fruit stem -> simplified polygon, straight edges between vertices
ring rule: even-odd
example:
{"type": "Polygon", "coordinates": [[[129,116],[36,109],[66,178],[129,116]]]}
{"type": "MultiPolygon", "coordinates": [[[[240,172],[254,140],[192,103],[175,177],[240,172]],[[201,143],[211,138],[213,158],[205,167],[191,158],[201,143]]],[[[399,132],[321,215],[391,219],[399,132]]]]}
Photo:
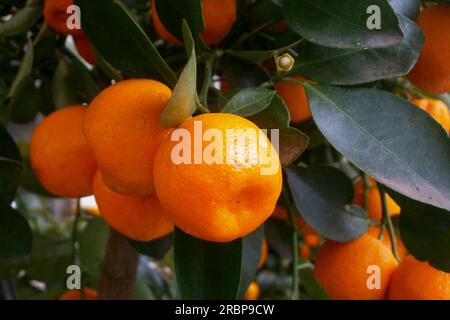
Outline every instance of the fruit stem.
{"type": "MultiPolygon", "coordinates": [[[[80,198],[76,198],[76,204],[75,215],[72,230],[72,258],[73,264],[78,266],[81,268],[79,248],[78,236],[77,231],[80,218],[81,214],[81,202],[80,198]]],[[[84,291],[82,286],[81,285],[80,295],[80,299],[84,301],[84,291]]]]}
{"type": "Polygon", "coordinates": [[[292,295],[291,298],[293,300],[299,300],[300,295],[299,292],[299,273],[298,266],[299,262],[298,253],[299,242],[297,228],[296,230],[295,217],[296,213],[293,207],[289,196],[288,187],[285,185],[283,189],[283,200],[287,209],[289,222],[292,230],[292,245],[293,267],[292,295]]]}
{"type": "Polygon", "coordinates": [[[387,203],[386,194],[382,187],[379,188],[380,192],[381,199],[382,205],[382,217],[383,225],[387,225],[388,230],[391,243],[392,251],[395,258],[399,261],[401,260],[399,257],[397,246],[397,240],[394,227],[389,213],[387,203]]]}
{"type": "Polygon", "coordinates": [[[203,82],[202,87],[200,93],[200,101],[205,108],[208,104],[208,95],[209,89],[211,85],[213,66],[216,54],[212,51],[207,57],[204,63],[205,65],[204,71],[203,82]]]}

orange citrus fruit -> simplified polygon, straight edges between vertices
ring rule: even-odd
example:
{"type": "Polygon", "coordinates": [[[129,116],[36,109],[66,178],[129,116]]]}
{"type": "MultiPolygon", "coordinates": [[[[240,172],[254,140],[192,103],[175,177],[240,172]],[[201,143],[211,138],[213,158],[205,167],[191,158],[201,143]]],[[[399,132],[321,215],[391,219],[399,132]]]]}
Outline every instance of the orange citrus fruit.
{"type": "Polygon", "coordinates": [[[87,36],[83,33],[82,34],[74,36],[73,37],[76,49],[80,56],[89,63],[93,65],[97,62],[95,57],[94,50],[90,41],[87,36]]]}
{"type": "Polygon", "coordinates": [[[441,3],[436,5],[430,6],[421,11],[417,19],[417,24],[422,28],[425,38],[425,43],[419,57],[418,61],[408,76],[408,79],[415,85],[421,89],[434,93],[444,93],[450,91],[450,4],[441,3]]]}
{"type": "Polygon", "coordinates": [[[77,289],[72,290],[68,290],[63,293],[58,299],[59,300],[82,300],[80,299],[89,300],[98,300],[98,292],[94,289],[89,288],[85,288],[81,290],[75,290],[77,289]],[[83,291],[83,296],[82,298],[81,291],[83,291]]]}
{"type": "Polygon", "coordinates": [[[311,250],[310,246],[304,243],[299,246],[299,256],[303,257],[308,260],[311,260],[312,256],[311,254],[311,250]]]}
{"type": "Polygon", "coordinates": [[[256,281],[252,281],[254,282],[251,282],[243,298],[245,300],[257,300],[260,296],[261,290],[259,285],[256,281]]]}
{"type": "Polygon", "coordinates": [[[398,264],[392,253],[382,242],[370,235],[366,234],[361,237],[353,241],[346,243],[340,243],[332,241],[326,241],[319,250],[316,261],[315,272],[318,281],[327,292],[333,299],[344,300],[374,300],[387,298],[386,296],[392,273],[397,268],[398,264]],[[379,268],[379,287],[375,286],[371,288],[371,277],[376,276],[376,273],[371,273],[369,269],[373,267],[379,268]]]}
{"type": "Polygon", "coordinates": [[[80,105],[63,108],[56,111],[45,118],[36,128],[33,133],[30,144],[30,158],[33,169],[38,179],[47,190],[57,196],[71,198],[87,196],[92,194],[92,180],[96,170],[96,165],[93,153],[83,133],[83,124],[86,113],[86,108],[80,105]]]}
{"type": "MultiPolygon", "coordinates": [[[[367,207],[365,208],[367,211],[370,219],[377,220],[381,220],[382,216],[382,205],[379,188],[378,188],[377,183],[373,178],[369,177],[370,187],[367,191],[367,207]]],[[[365,207],[364,194],[364,180],[359,180],[354,186],[354,197],[353,204],[356,204],[364,208],[365,207]]],[[[401,209],[389,195],[386,195],[386,201],[389,213],[392,216],[399,215],[401,210],[401,209]]]]}
{"type": "MultiPolygon", "coordinates": [[[[278,94],[284,101],[289,111],[291,118],[291,123],[298,123],[303,122],[311,118],[311,114],[305,88],[301,85],[287,81],[282,82],[275,83],[275,88],[278,94]]],[[[311,82],[299,76],[293,77],[300,81],[311,82]]]]}
{"type": "MultiPolygon", "coordinates": [[[[397,243],[397,248],[398,254],[400,259],[403,260],[408,254],[407,250],[402,241],[399,235],[396,235],[397,243]]],[[[391,237],[386,227],[383,237],[382,242],[391,250],[392,250],[391,237]]],[[[381,231],[381,228],[377,226],[378,227],[370,227],[368,230],[368,234],[378,239],[381,231]]]]}
{"type": "Polygon", "coordinates": [[[95,175],[93,188],[95,197],[99,208],[100,216],[104,219],[115,229],[129,238],[138,241],[150,241],[161,237],[173,231],[173,223],[168,220],[160,206],[156,195],[140,196],[129,196],[119,194],[109,189],[104,183],[100,172],[95,175]]]}
{"type": "MultiPolygon", "coordinates": [[[[236,0],[202,0],[202,10],[205,23],[205,28],[201,35],[206,44],[211,45],[215,45],[221,42],[230,32],[236,20],[236,15],[237,5],[236,0]]],[[[156,31],[163,40],[172,44],[178,45],[182,45],[181,41],[179,40],[168,31],[159,17],[155,7],[155,0],[152,0],[152,19],[156,31]]]]}
{"type": "Polygon", "coordinates": [[[431,266],[426,262],[422,262],[416,259],[412,256],[409,256],[403,260],[393,274],[389,292],[389,300],[450,300],[450,274],[436,269],[431,266]]]}
{"type": "Polygon", "coordinates": [[[228,242],[244,236],[255,230],[271,215],[281,192],[282,182],[281,165],[278,155],[268,139],[255,124],[246,119],[236,115],[228,114],[211,113],[197,116],[186,120],[173,133],[181,136],[180,142],[168,137],[161,145],[156,155],[154,170],[154,179],[156,192],[163,208],[173,222],[183,231],[201,239],[218,242],[228,242]],[[199,131],[205,132],[204,136],[197,136],[199,131]],[[187,146],[184,150],[180,149],[180,144],[187,146]],[[202,142],[207,139],[212,142],[202,142]],[[203,155],[203,159],[198,158],[203,155]]]}
{"type": "Polygon", "coordinates": [[[267,259],[268,255],[268,244],[266,240],[267,239],[263,239],[262,243],[260,259],[258,267],[259,269],[263,267],[267,259]]]}
{"type": "Polygon", "coordinates": [[[45,0],[43,13],[46,23],[53,29],[59,33],[66,34],[70,34],[74,35],[82,33],[82,29],[68,29],[67,22],[71,15],[67,13],[67,7],[74,5],[73,0],[45,0]]]}
{"type": "Polygon", "coordinates": [[[441,124],[445,131],[450,132],[450,112],[448,107],[445,103],[440,100],[427,98],[423,99],[413,99],[411,102],[416,105],[421,109],[425,111],[433,117],[437,122],[441,124]]]}
{"type": "Polygon", "coordinates": [[[158,147],[171,130],[160,127],[160,116],[161,112],[171,96],[171,90],[163,84],[154,80],[135,79],[122,81],[103,90],[92,102],[88,109],[84,126],[87,139],[92,148],[100,171],[107,186],[115,192],[128,195],[147,195],[154,193],[153,182],[153,161],[158,147]]]}

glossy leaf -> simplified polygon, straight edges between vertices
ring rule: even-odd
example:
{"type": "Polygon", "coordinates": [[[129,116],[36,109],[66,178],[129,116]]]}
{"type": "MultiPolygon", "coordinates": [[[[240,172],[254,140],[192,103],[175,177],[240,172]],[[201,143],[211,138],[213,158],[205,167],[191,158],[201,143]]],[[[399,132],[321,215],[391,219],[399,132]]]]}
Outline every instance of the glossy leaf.
{"type": "Polygon", "coordinates": [[[34,59],[34,49],[33,44],[30,39],[27,44],[25,49],[25,53],[20,66],[19,70],[16,75],[14,80],[7,95],[7,98],[11,98],[15,93],[19,85],[25,78],[29,76],[32,70],[34,59]]]}
{"type": "Polygon", "coordinates": [[[22,163],[17,161],[1,157],[0,158],[0,197],[8,203],[10,203],[13,199],[20,180],[23,168],[22,163]]]}
{"type": "Polygon", "coordinates": [[[299,130],[295,128],[289,127],[285,127],[280,129],[279,134],[279,155],[281,163],[285,167],[290,165],[298,159],[301,154],[305,151],[308,145],[309,141],[308,136],[299,130]]]}
{"type": "Polygon", "coordinates": [[[358,48],[365,47],[370,48],[385,47],[393,45],[401,41],[403,35],[400,29],[398,20],[393,10],[386,0],[283,0],[283,13],[285,20],[290,28],[309,41],[324,46],[339,48],[358,48]],[[370,30],[367,25],[367,20],[372,15],[367,13],[369,6],[377,5],[380,9],[381,29],[370,30]]]}
{"type": "Polygon", "coordinates": [[[262,111],[248,118],[262,129],[274,129],[278,128],[288,127],[290,122],[290,116],[287,107],[282,98],[275,94],[269,106],[262,111]]]}
{"type": "Polygon", "coordinates": [[[445,209],[450,210],[450,143],[450,139],[442,127],[425,112],[401,98],[389,93],[373,89],[346,89],[328,86],[314,86],[306,84],[310,106],[315,122],[328,141],[340,152],[361,169],[381,183],[398,192],[413,199],[445,209]]]}
{"type": "Polygon", "coordinates": [[[73,78],[72,69],[68,61],[63,57],[58,64],[53,77],[52,84],[52,91],[53,101],[56,108],[62,108],[67,106],[77,104],[81,102],[77,99],[76,89],[73,84],[73,78]]]}
{"type": "Polygon", "coordinates": [[[424,38],[422,32],[418,26],[406,18],[399,16],[401,28],[405,35],[401,42],[393,46],[387,48],[369,49],[360,48],[354,49],[341,49],[325,47],[311,43],[306,44],[302,49],[293,69],[293,73],[300,74],[309,79],[322,83],[326,83],[338,85],[352,85],[371,82],[382,79],[405,75],[410,72],[417,61],[424,42],[424,38]]]}
{"type": "Polygon", "coordinates": [[[26,123],[34,119],[39,111],[41,105],[39,89],[35,85],[34,80],[31,76],[27,76],[18,84],[11,99],[9,104],[10,114],[11,120],[18,123],[26,123]]]}
{"type": "Polygon", "coordinates": [[[224,113],[231,113],[239,115],[245,117],[249,117],[258,113],[262,111],[268,107],[272,101],[275,95],[275,91],[273,91],[261,88],[249,88],[241,91],[234,95],[222,109],[221,112],[224,113]]]}
{"type": "Polygon", "coordinates": [[[146,255],[155,259],[162,259],[171,248],[172,244],[173,234],[168,235],[151,241],[145,242],[141,242],[130,240],[130,244],[135,250],[141,254],[146,255]]]}
{"type": "Polygon", "coordinates": [[[394,10],[395,12],[399,13],[408,18],[412,20],[416,19],[419,13],[420,9],[420,0],[390,0],[389,3],[394,10]]]}
{"type": "Polygon", "coordinates": [[[20,152],[14,140],[8,131],[0,124],[0,157],[2,157],[18,161],[19,162],[21,161],[21,157],[20,152]]]}
{"type": "Polygon", "coordinates": [[[24,7],[20,9],[16,12],[12,18],[0,24],[0,37],[10,37],[15,36],[28,30],[38,21],[42,14],[42,1],[38,0],[28,0],[24,7]]]}
{"type": "Polygon", "coordinates": [[[309,224],[323,236],[328,239],[340,242],[348,242],[361,236],[368,230],[369,220],[364,210],[357,206],[350,206],[349,204],[353,198],[353,185],[350,179],[341,171],[333,167],[323,166],[317,166],[306,168],[290,167],[286,169],[287,180],[292,196],[297,207],[302,216],[306,221],[309,224]]]}
{"type": "Polygon", "coordinates": [[[259,257],[261,250],[262,232],[260,228],[255,233],[243,238],[227,243],[217,243],[204,241],[193,237],[176,228],[174,232],[174,257],[176,276],[182,299],[235,299],[243,292],[243,288],[248,286],[249,281],[255,276],[258,266],[259,257]]]}
{"type": "Polygon", "coordinates": [[[32,233],[27,221],[19,212],[11,208],[2,201],[0,201],[0,258],[14,258],[25,255],[30,253],[32,242],[32,233]]]}
{"type": "Polygon", "coordinates": [[[159,54],[158,52],[139,25],[134,21],[124,7],[119,1],[101,0],[75,0],[75,4],[80,6],[82,14],[81,17],[83,29],[87,34],[95,48],[106,61],[126,75],[130,77],[148,77],[160,80],[172,87],[176,84],[176,76],[159,54]]]}

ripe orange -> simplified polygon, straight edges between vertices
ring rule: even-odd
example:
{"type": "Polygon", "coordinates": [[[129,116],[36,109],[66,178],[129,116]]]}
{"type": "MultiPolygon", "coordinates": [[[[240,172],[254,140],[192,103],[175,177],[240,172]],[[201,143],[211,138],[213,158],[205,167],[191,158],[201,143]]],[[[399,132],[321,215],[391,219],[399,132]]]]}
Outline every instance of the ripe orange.
{"type": "Polygon", "coordinates": [[[412,256],[409,256],[403,260],[393,274],[389,292],[389,300],[450,300],[450,274],[436,269],[429,265],[428,263],[419,261],[412,256]]]}
{"type": "Polygon", "coordinates": [[[92,180],[96,170],[96,165],[94,156],[83,133],[83,124],[86,113],[86,108],[80,105],[64,108],[54,112],[45,118],[35,129],[32,136],[30,146],[30,158],[33,169],[38,179],[45,188],[50,192],[58,196],[71,198],[87,196],[92,194],[92,180]]]}
{"type": "MultiPolygon", "coordinates": [[[[374,179],[369,177],[370,187],[367,191],[367,205],[366,209],[368,213],[370,219],[377,220],[381,220],[382,216],[382,205],[380,196],[380,192],[378,188],[377,183],[374,179]]],[[[353,204],[356,204],[364,208],[365,203],[364,198],[364,181],[360,179],[354,186],[354,197],[353,204]]],[[[401,209],[389,195],[386,195],[386,201],[389,213],[392,216],[399,215],[401,210],[401,209]]]]}
{"type": "Polygon", "coordinates": [[[416,105],[423,110],[430,114],[435,120],[441,124],[445,131],[450,132],[450,112],[448,107],[445,103],[440,100],[427,98],[425,99],[413,99],[411,102],[416,105]]]}
{"type": "Polygon", "coordinates": [[[68,7],[74,4],[72,0],[45,0],[43,13],[46,23],[52,28],[56,31],[63,34],[69,34],[76,35],[82,33],[82,29],[69,29],[67,26],[67,22],[70,16],[67,12],[68,7]]]}
{"type": "Polygon", "coordinates": [[[314,247],[319,246],[320,242],[320,235],[316,233],[317,234],[310,233],[308,233],[304,235],[303,239],[305,243],[306,244],[311,247],[314,247]]]}
{"type": "Polygon", "coordinates": [[[112,227],[129,238],[138,241],[148,241],[156,239],[173,231],[173,223],[168,220],[160,206],[156,195],[142,196],[138,197],[122,195],[110,190],[104,183],[100,172],[97,172],[94,179],[93,190],[99,208],[100,216],[106,220],[112,227]]]}
{"type": "MultiPolygon", "coordinates": [[[[402,241],[399,235],[396,236],[397,240],[397,246],[398,254],[400,259],[403,260],[408,254],[407,250],[402,241]]],[[[391,237],[386,227],[383,237],[382,242],[391,250],[392,250],[391,237]]],[[[370,227],[368,230],[368,234],[378,239],[381,229],[380,227],[370,227]]]]}
{"type": "Polygon", "coordinates": [[[122,194],[139,196],[154,193],[153,182],[153,164],[154,156],[159,145],[172,130],[160,127],[160,113],[168,101],[171,95],[171,90],[163,84],[154,80],[135,79],[122,81],[105,89],[94,99],[88,109],[84,126],[87,139],[94,152],[97,163],[105,182],[111,190],[122,194]]]}
{"type": "Polygon", "coordinates": [[[89,300],[98,300],[98,292],[94,289],[89,288],[85,288],[81,290],[75,290],[77,289],[72,290],[68,290],[63,293],[58,299],[59,300],[82,300],[80,299],[89,300]],[[84,296],[82,298],[81,291],[83,291],[84,296]]]}
{"type": "Polygon", "coordinates": [[[268,244],[265,238],[264,240],[263,238],[261,250],[261,254],[259,263],[258,267],[259,269],[263,267],[267,259],[268,255],[268,244]]]}
{"type": "Polygon", "coordinates": [[[252,281],[254,282],[251,282],[243,298],[245,300],[257,300],[260,296],[261,290],[259,285],[256,281],[252,281]]]}
{"type": "Polygon", "coordinates": [[[303,257],[308,260],[311,260],[312,256],[311,254],[311,250],[310,246],[304,243],[299,246],[299,256],[303,257]]]}
{"type": "Polygon", "coordinates": [[[76,49],[80,56],[89,63],[93,65],[96,63],[95,54],[94,55],[94,50],[90,41],[87,36],[83,33],[82,34],[74,36],[73,37],[76,49]]]}
{"type": "MultiPolygon", "coordinates": [[[[311,118],[311,114],[305,88],[298,84],[291,82],[279,82],[275,84],[275,88],[278,94],[284,101],[289,111],[291,118],[291,123],[298,123],[303,122],[311,118]]],[[[299,76],[293,77],[300,81],[309,81],[299,76]]]]}
{"type": "MultiPolygon", "coordinates": [[[[230,32],[236,20],[236,15],[237,5],[236,0],[202,0],[203,11],[203,15],[205,22],[205,28],[201,35],[206,44],[211,45],[215,45],[221,42],[230,32]]],[[[182,45],[181,41],[174,37],[165,27],[161,21],[156,10],[154,0],[152,0],[152,18],[154,25],[156,31],[163,40],[172,44],[178,45],[182,45]]]]}
{"type": "Polygon", "coordinates": [[[359,238],[348,243],[339,243],[331,241],[327,241],[320,249],[316,260],[315,273],[318,281],[327,292],[333,299],[354,300],[371,300],[384,299],[386,296],[391,276],[398,264],[391,251],[380,241],[370,235],[366,234],[359,238]],[[378,267],[380,272],[380,288],[369,289],[367,284],[372,284],[371,280],[376,274],[372,273],[370,269],[373,266],[378,267]]]}
{"type": "Polygon", "coordinates": [[[210,113],[197,116],[187,120],[173,133],[190,135],[181,137],[182,142],[166,139],[156,154],[154,170],[154,179],[156,192],[163,208],[173,222],[183,231],[201,239],[218,242],[228,242],[249,234],[262,224],[272,213],[281,192],[282,178],[280,161],[277,153],[265,135],[261,133],[258,127],[247,119],[231,114],[210,113]],[[203,153],[206,157],[196,165],[189,154],[203,153]],[[201,142],[208,133],[215,134],[210,137],[212,142],[201,142]],[[177,151],[182,143],[187,145],[187,150],[177,151]],[[200,130],[206,134],[197,138],[196,133],[200,130]],[[263,172],[270,167],[272,172],[263,172]],[[256,140],[250,139],[253,133],[256,140]],[[177,165],[173,160],[180,161],[177,165]],[[179,159],[182,154],[183,159],[179,159]]]}
{"type": "Polygon", "coordinates": [[[434,93],[444,93],[450,91],[450,4],[441,3],[436,5],[430,6],[421,11],[417,19],[417,23],[423,30],[425,37],[425,44],[422,50],[417,63],[407,77],[413,84],[422,89],[434,93]]]}

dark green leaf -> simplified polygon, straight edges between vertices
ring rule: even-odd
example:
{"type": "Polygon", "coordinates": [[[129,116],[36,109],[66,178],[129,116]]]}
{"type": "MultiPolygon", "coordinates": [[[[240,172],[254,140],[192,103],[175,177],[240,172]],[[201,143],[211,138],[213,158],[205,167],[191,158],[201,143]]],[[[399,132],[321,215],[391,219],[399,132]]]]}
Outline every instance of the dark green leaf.
{"type": "Polygon", "coordinates": [[[319,284],[316,279],[313,268],[313,264],[299,269],[299,275],[302,284],[307,294],[309,299],[314,300],[330,300],[330,298],[323,288],[319,284]]]}
{"type": "Polygon", "coordinates": [[[76,104],[80,102],[77,97],[76,90],[73,81],[73,73],[71,66],[68,61],[64,58],[62,58],[59,63],[54,74],[52,82],[52,91],[53,101],[56,108],[62,108],[67,106],[76,104]]]}
{"type": "Polygon", "coordinates": [[[19,123],[26,123],[32,121],[35,117],[39,111],[41,105],[39,88],[36,87],[34,79],[30,76],[27,76],[18,83],[17,87],[16,87],[9,103],[10,115],[12,121],[19,123]]]}
{"type": "Polygon", "coordinates": [[[95,264],[100,264],[104,258],[109,232],[109,227],[103,219],[99,218],[96,218],[89,221],[87,226],[79,236],[79,248],[81,265],[85,267],[95,264]]]}
{"type": "Polygon", "coordinates": [[[257,64],[261,64],[265,61],[273,57],[274,52],[269,50],[265,51],[261,50],[229,50],[225,52],[234,57],[252,62],[257,64]]]}
{"type": "Polygon", "coordinates": [[[100,91],[99,87],[89,72],[86,68],[81,62],[76,59],[72,60],[73,75],[75,79],[75,85],[78,90],[78,94],[82,99],[82,101],[89,103],[97,96],[100,91]]]}
{"type": "Polygon", "coordinates": [[[14,198],[15,193],[19,183],[23,168],[22,163],[17,161],[8,159],[6,158],[0,157],[0,201],[3,200],[9,204],[14,198]]]}
{"type": "Polygon", "coordinates": [[[338,85],[350,85],[366,83],[386,78],[405,75],[410,71],[417,61],[419,54],[424,42],[424,38],[422,32],[419,27],[409,20],[403,17],[399,16],[401,28],[405,35],[401,42],[393,46],[387,48],[369,49],[360,48],[354,49],[341,49],[325,47],[311,43],[306,44],[302,49],[299,57],[296,61],[293,72],[302,75],[306,78],[320,82],[338,85]]]}
{"type": "Polygon", "coordinates": [[[2,157],[12,159],[20,162],[21,161],[21,157],[20,152],[14,140],[8,131],[1,125],[0,126],[0,157],[2,157]]]}
{"type": "Polygon", "coordinates": [[[253,234],[246,237],[227,243],[217,243],[204,241],[193,237],[176,228],[174,232],[174,257],[176,276],[182,299],[236,299],[242,292],[244,287],[252,276],[254,277],[257,269],[261,247],[262,234],[261,230],[254,231],[260,235],[253,234]]]}
{"type": "Polygon", "coordinates": [[[27,156],[23,161],[24,165],[24,169],[20,183],[20,185],[29,191],[30,191],[44,197],[56,197],[56,196],[47,191],[41,184],[37,178],[34,171],[31,166],[30,160],[27,156]]]}
{"type": "Polygon", "coordinates": [[[287,181],[296,205],[304,219],[316,230],[326,238],[332,240],[340,242],[346,242],[354,240],[364,234],[368,228],[369,220],[366,213],[360,207],[347,205],[353,200],[353,185],[350,179],[341,171],[333,167],[323,166],[316,166],[314,167],[305,168],[291,167],[286,169],[287,181]]]}
{"type": "Polygon", "coordinates": [[[26,46],[25,50],[25,54],[22,60],[19,71],[17,73],[8,93],[7,98],[9,98],[13,96],[15,92],[15,91],[19,85],[23,80],[24,79],[29,76],[32,70],[34,59],[34,49],[33,44],[31,40],[29,40],[27,45],[26,46]]]}
{"type": "Polygon", "coordinates": [[[141,254],[146,255],[155,259],[163,259],[166,254],[169,250],[172,245],[173,234],[168,235],[148,242],[141,242],[129,240],[130,244],[135,250],[141,254]]]}
{"type": "Polygon", "coordinates": [[[8,37],[15,36],[30,29],[38,20],[41,16],[42,12],[42,1],[38,0],[28,0],[25,6],[17,11],[12,17],[12,18],[0,24],[0,37],[8,37]]]}
{"type": "Polygon", "coordinates": [[[239,115],[245,117],[249,117],[258,113],[262,111],[267,108],[270,104],[275,95],[275,91],[273,91],[261,88],[249,88],[241,91],[234,95],[222,109],[221,112],[224,113],[231,113],[239,115]]]}
{"type": "Polygon", "coordinates": [[[315,122],[328,141],[340,152],[361,169],[381,183],[396,191],[416,200],[446,209],[450,209],[450,140],[442,127],[425,112],[405,100],[387,92],[371,89],[346,89],[327,86],[314,86],[306,84],[310,106],[315,122]]]}
{"type": "Polygon", "coordinates": [[[140,27],[131,17],[124,7],[119,1],[101,0],[75,0],[75,4],[79,5],[83,14],[81,18],[84,31],[86,32],[94,47],[106,61],[129,77],[146,77],[155,78],[162,81],[172,87],[176,84],[176,76],[159,54],[151,42],[140,27]]]}
{"type": "Polygon", "coordinates": [[[386,0],[283,0],[283,14],[286,21],[290,28],[309,41],[320,45],[338,48],[355,48],[368,47],[366,48],[386,47],[400,42],[403,36],[402,32],[399,27],[399,22],[393,10],[386,0]],[[372,15],[367,13],[368,8],[373,5],[379,6],[380,10],[381,28],[372,30],[368,29],[367,20],[372,15]]]}
{"type": "MultiPolygon", "coordinates": [[[[280,129],[279,134],[279,155],[281,163],[285,167],[291,165],[306,149],[308,145],[309,141],[308,136],[299,130],[295,128],[289,127],[285,127],[280,129]]],[[[273,137],[271,137],[272,145],[274,142],[273,137]]]]}
{"type": "Polygon", "coordinates": [[[222,63],[224,70],[226,78],[230,81],[233,87],[241,88],[245,88],[256,87],[269,80],[268,76],[263,69],[253,63],[228,56],[224,56],[222,63]]]}
{"type": "Polygon", "coordinates": [[[19,212],[11,208],[2,201],[1,200],[0,207],[0,258],[14,258],[25,255],[30,253],[32,242],[32,233],[27,221],[19,212]]]}
{"type": "Polygon", "coordinates": [[[248,118],[253,122],[258,125],[262,129],[277,129],[288,127],[290,122],[290,116],[287,107],[284,102],[282,98],[275,94],[269,106],[262,111],[248,118]]]}
{"type": "Polygon", "coordinates": [[[394,10],[395,12],[399,13],[408,18],[414,21],[417,17],[419,13],[420,9],[420,0],[390,0],[389,3],[394,10]]]}

